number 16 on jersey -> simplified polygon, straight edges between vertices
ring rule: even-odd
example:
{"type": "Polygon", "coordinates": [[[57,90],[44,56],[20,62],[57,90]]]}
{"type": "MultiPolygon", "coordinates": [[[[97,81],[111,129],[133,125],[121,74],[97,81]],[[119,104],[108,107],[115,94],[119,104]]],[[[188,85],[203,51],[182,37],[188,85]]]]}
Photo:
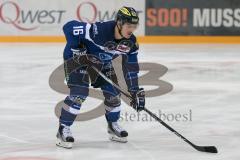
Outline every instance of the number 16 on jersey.
{"type": "Polygon", "coordinates": [[[82,26],[74,26],[73,29],[73,35],[79,35],[84,33],[84,29],[83,31],[84,27],[82,26]]]}

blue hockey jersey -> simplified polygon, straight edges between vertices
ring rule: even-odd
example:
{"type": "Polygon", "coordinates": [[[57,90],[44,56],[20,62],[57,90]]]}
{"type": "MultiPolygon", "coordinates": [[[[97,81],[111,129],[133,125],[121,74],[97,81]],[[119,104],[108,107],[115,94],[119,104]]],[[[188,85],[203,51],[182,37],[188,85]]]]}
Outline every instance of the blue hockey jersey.
{"type": "Polygon", "coordinates": [[[115,58],[120,55],[122,55],[122,67],[125,79],[129,90],[138,90],[138,76],[139,68],[137,54],[138,56],[138,45],[136,41],[136,37],[133,35],[128,39],[116,40],[114,36],[114,29],[116,25],[116,21],[98,22],[91,24],[74,20],[67,23],[63,26],[63,30],[67,41],[64,51],[64,60],[68,60],[68,59],[73,57],[74,52],[78,50],[81,43],[85,44],[88,54],[92,54],[96,56],[104,63],[110,63],[115,58]]]}

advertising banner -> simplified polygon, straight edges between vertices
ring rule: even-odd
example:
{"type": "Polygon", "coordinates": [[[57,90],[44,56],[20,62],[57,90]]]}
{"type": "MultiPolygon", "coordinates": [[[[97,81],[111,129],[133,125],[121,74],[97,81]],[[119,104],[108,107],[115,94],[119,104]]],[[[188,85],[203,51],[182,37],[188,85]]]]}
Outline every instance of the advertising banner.
{"type": "Polygon", "coordinates": [[[240,36],[240,0],[177,0],[165,1],[167,0],[146,0],[146,35],[194,35],[227,36],[240,36]]]}
{"type": "Polygon", "coordinates": [[[133,1],[125,0],[70,0],[43,0],[39,1],[33,0],[0,0],[0,36],[62,36],[62,27],[64,23],[73,19],[86,22],[93,23],[96,21],[103,21],[114,20],[116,14],[119,8],[123,6],[131,6],[135,8],[139,14],[140,18],[140,24],[138,29],[135,35],[144,35],[145,27],[145,0],[131,0],[133,1]]]}

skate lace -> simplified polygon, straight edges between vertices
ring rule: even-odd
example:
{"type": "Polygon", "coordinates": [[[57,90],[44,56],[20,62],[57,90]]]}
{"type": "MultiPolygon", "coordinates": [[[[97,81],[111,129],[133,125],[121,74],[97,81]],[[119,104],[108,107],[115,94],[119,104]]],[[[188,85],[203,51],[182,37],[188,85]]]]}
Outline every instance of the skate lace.
{"type": "Polygon", "coordinates": [[[66,137],[72,137],[72,133],[69,126],[64,126],[63,130],[62,131],[62,132],[65,138],[66,137]]]}
{"type": "Polygon", "coordinates": [[[112,124],[113,128],[119,132],[123,131],[122,127],[116,122],[113,122],[112,124]]]}

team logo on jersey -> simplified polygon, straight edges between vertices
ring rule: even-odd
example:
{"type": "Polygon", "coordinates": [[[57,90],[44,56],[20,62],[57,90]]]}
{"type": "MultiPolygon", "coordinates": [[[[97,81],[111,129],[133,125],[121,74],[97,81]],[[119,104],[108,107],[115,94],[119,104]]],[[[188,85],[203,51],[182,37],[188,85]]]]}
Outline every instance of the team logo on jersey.
{"type": "Polygon", "coordinates": [[[129,40],[123,40],[118,43],[111,41],[106,42],[104,46],[104,50],[107,52],[111,53],[115,51],[117,51],[125,53],[129,53],[133,45],[133,43],[129,40]]]}
{"type": "Polygon", "coordinates": [[[116,50],[122,52],[126,53],[130,52],[130,49],[132,49],[128,46],[124,44],[119,44],[118,46],[117,44],[116,50]]]}
{"type": "Polygon", "coordinates": [[[130,52],[131,48],[132,48],[133,44],[130,40],[123,40],[117,45],[116,50],[117,50],[121,52],[125,52],[126,53],[130,52]]]}

